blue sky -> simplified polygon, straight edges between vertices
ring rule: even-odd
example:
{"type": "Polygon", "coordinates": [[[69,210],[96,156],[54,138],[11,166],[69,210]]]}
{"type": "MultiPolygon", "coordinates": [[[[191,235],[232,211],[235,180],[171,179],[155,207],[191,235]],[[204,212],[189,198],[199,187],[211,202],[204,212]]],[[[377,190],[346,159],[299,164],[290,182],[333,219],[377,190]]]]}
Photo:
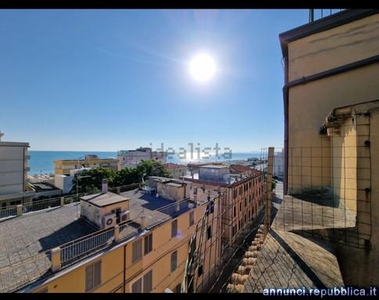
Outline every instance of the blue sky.
{"type": "Polygon", "coordinates": [[[0,13],[0,131],[4,132],[3,141],[29,142],[31,150],[112,151],[148,146],[154,148],[190,149],[190,143],[200,148],[211,147],[228,148],[235,152],[260,151],[262,147],[283,147],[284,119],[282,89],[285,78],[278,34],[308,23],[308,9],[76,9],[2,9],[0,13]],[[188,65],[192,57],[201,51],[213,56],[216,66],[215,76],[206,82],[198,82],[190,74],[188,65]]]}

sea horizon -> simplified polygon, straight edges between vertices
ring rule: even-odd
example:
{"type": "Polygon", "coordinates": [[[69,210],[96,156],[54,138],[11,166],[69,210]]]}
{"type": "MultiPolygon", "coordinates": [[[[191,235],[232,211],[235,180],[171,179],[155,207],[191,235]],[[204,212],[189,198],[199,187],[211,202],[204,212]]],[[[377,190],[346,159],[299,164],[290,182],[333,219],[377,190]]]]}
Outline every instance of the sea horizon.
{"type": "MultiPolygon", "coordinates": [[[[75,151],[43,150],[29,150],[28,153],[30,156],[28,163],[29,168],[28,175],[45,175],[54,174],[55,172],[54,160],[65,159],[79,159],[84,158],[85,155],[92,154],[96,155],[100,158],[117,158],[117,151],[75,151]]],[[[190,153],[172,153],[167,154],[166,161],[168,163],[186,164],[190,163],[207,162],[217,162],[235,160],[246,160],[252,157],[261,157],[263,153],[256,151],[258,152],[218,153],[207,153],[202,155],[198,152],[190,153]]]]}

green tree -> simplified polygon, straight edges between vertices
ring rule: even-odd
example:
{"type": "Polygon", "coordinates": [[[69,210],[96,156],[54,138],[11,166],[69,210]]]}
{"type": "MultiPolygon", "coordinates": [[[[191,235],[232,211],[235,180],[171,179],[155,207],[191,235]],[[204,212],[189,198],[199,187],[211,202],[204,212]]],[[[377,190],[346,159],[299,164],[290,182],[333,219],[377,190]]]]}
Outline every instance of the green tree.
{"type": "Polygon", "coordinates": [[[136,169],[137,175],[139,179],[139,182],[144,182],[144,180],[146,180],[148,176],[170,177],[170,173],[166,170],[161,162],[153,160],[143,160],[137,165],[135,169],[136,169]]]}
{"type": "Polygon", "coordinates": [[[80,193],[93,192],[97,192],[101,191],[102,187],[102,181],[105,177],[108,181],[108,186],[113,188],[113,182],[116,175],[116,171],[110,169],[100,168],[93,168],[95,169],[85,170],[82,172],[75,174],[73,181],[73,185],[71,193],[76,193],[77,190],[79,194],[80,193]],[[78,184],[78,189],[76,188],[78,184]]]}
{"type": "Polygon", "coordinates": [[[94,168],[89,170],[85,170],[79,174],[76,174],[72,182],[73,186],[70,193],[77,193],[100,192],[102,188],[102,181],[105,177],[107,179],[109,188],[132,184],[133,183],[140,183],[145,181],[148,176],[153,176],[170,177],[170,175],[161,162],[153,160],[141,161],[135,168],[129,168],[127,167],[119,171],[115,171],[110,169],[100,168],[94,168]],[[76,189],[78,184],[78,190],[76,189]]]}
{"type": "Polygon", "coordinates": [[[137,183],[139,182],[139,178],[137,172],[134,168],[130,168],[126,167],[116,173],[113,184],[115,187],[124,185],[128,185],[133,183],[137,183]]]}

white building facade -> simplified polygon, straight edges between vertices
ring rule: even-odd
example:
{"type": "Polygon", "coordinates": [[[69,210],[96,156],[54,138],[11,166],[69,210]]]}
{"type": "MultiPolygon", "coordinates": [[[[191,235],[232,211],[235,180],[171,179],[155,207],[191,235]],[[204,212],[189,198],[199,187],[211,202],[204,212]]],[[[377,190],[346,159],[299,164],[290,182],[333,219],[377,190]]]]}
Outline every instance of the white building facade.
{"type": "Polygon", "coordinates": [[[30,201],[30,198],[33,193],[28,187],[28,161],[29,157],[28,153],[29,143],[23,142],[10,142],[0,141],[0,204],[1,208],[5,208],[10,205],[22,204],[30,201]]]}
{"type": "Polygon", "coordinates": [[[126,167],[136,167],[141,161],[146,160],[153,160],[158,161],[165,165],[166,161],[166,156],[165,152],[161,151],[152,151],[152,149],[148,147],[141,147],[134,150],[121,150],[117,152],[117,157],[119,160],[119,169],[122,169],[126,167]]]}

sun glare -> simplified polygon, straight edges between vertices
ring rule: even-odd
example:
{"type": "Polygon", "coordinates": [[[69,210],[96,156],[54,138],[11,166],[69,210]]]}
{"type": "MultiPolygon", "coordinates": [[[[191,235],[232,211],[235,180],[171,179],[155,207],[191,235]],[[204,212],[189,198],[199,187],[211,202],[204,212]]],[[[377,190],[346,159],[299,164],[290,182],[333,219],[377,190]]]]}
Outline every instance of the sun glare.
{"type": "Polygon", "coordinates": [[[189,64],[190,72],[192,76],[195,80],[202,81],[202,82],[210,80],[213,76],[216,70],[216,66],[214,61],[212,57],[206,54],[198,54],[191,60],[189,64]]]}

